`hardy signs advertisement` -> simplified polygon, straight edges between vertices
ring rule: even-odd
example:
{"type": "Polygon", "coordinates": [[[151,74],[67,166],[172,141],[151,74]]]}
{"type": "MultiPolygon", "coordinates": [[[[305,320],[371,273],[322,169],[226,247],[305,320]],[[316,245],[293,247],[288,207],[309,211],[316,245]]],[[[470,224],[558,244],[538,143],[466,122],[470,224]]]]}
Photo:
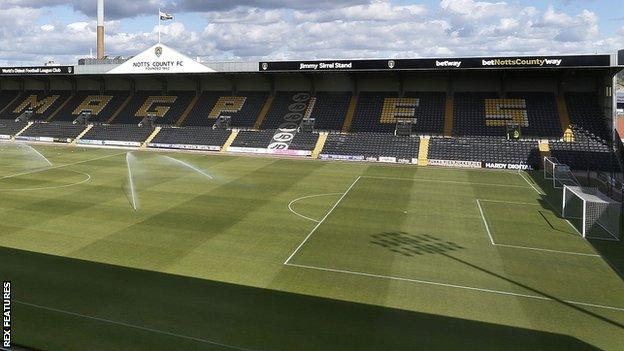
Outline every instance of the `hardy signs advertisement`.
{"type": "Polygon", "coordinates": [[[214,70],[174,50],[163,44],[159,43],[146,50],[106,73],[111,74],[151,74],[158,73],[162,74],[175,73],[200,73],[215,72],[214,70]]]}
{"type": "Polygon", "coordinates": [[[532,170],[533,168],[532,166],[525,164],[513,164],[505,163],[487,162],[483,162],[483,168],[496,169],[518,170],[532,170]]]}
{"type": "Polygon", "coordinates": [[[424,59],[350,60],[302,61],[259,62],[259,71],[340,71],[363,70],[402,70],[429,69],[439,70],[515,68],[547,68],[570,67],[610,67],[610,55],[578,55],[576,56],[539,56],[517,57],[491,57],[469,58],[440,58],[424,59]]]}
{"type": "Polygon", "coordinates": [[[431,166],[441,166],[445,167],[466,168],[482,168],[495,169],[518,170],[531,170],[534,168],[530,165],[524,164],[513,164],[496,162],[474,161],[450,160],[445,160],[431,159],[427,162],[431,166]]]}

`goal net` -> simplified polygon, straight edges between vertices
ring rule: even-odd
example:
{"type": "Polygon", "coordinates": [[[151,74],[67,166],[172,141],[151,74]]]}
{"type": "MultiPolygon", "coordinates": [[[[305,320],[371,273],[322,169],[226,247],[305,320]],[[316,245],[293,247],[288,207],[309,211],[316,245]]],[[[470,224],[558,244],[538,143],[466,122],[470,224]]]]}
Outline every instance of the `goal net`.
{"type": "Polygon", "coordinates": [[[555,165],[560,164],[558,160],[556,158],[552,157],[544,157],[543,162],[544,179],[551,180],[553,179],[554,175],[554,173],[555,165]]]}
{"type": "Polygon", "coordinates": [[[554,164],[553,179],[553,188],[560,189],[566,186],[580,186],[580,183],[576,177],[568,166],[564,164],[554,164]]]}
{"type": "Polygon", "coordinates": [[[567,219],[571,219],[575,221],[581,229],[581,233],[583,237],[596,239],[609,240],[620,240],[622,232],[622,204],[611,199],[599,191],[597,188],[565,185],[564,184],[563,191],[562,216],[567,219]]]}

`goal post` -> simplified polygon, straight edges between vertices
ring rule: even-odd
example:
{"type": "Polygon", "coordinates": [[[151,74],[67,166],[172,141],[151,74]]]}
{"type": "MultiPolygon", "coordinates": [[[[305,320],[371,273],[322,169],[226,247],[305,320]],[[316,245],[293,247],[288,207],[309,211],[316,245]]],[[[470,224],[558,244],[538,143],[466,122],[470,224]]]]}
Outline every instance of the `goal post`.
{"type": "Polygon", "coordinates": [[[580,183],[570,168],[570,167],[564,164],[555,164],[553,167],[553,179],[552,177],[553,184],[553,188],[557,189],[561,189],[565,186],[580,186],[580,183]]]}
{"type": "Polygon", "coordinates": [[[555,165],[559,164],[559,161],[554,157],[545,156],[543,159],[543,163],[544,179],[548,180],[552,180],[554,175],[555,165]]]}
{"type": "Polygon", "coordinates": [[[573,219],[579,221],[580,230],[583,237],[588,238],[606,240],[620,240],[622,233],[622,203],[613,200],[604,194],[600,192],[597,188],[576,186],[564,185],[563,190],[562,213],[562,217],[568,219],[573,219]]]}

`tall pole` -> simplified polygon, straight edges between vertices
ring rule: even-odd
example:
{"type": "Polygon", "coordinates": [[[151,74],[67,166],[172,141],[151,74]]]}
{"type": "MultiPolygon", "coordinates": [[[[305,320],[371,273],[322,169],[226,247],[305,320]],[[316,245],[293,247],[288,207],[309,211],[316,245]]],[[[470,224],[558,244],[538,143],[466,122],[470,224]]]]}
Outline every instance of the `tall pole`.
{"type": "Polygon", "coordinates": [[[104,32],[104,0],[97,0],[97,59],[103,59],[105,54],[104,37],[105,33],[104,32]]]}
{"type": "Polygon", "coordinates": [[[158,14],[158,42],[160,45],[161,41],[161,18],[160,14],[161,12],[159,7],[158,14]]]}

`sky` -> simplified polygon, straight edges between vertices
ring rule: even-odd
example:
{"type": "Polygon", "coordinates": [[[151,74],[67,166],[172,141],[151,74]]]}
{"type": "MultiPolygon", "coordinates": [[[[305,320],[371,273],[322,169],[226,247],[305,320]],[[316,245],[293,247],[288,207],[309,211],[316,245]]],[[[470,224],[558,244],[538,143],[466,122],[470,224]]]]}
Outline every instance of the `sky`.
{"type": "MultiPolygon", "coordinates": [[[[105,0],[106,32],[106,53],[112,56],[128,56],[136,54],[157,42],[157,15],[159,7],[175,17],[162,25],[162,42],[192,57],[200,57],[205,61],[234,61],[349,58],[402,58],[534,54],[576,54],[613,53],[624,48],[624,0],[440,0],[238,0],[105,0]]],[[[95,52],[96,24],[96,0],[0,0],[0,66],[39,65],[50,60],[63,64],[75,64],[78,58],[87,57],[91,49],[95,52]]]]}

